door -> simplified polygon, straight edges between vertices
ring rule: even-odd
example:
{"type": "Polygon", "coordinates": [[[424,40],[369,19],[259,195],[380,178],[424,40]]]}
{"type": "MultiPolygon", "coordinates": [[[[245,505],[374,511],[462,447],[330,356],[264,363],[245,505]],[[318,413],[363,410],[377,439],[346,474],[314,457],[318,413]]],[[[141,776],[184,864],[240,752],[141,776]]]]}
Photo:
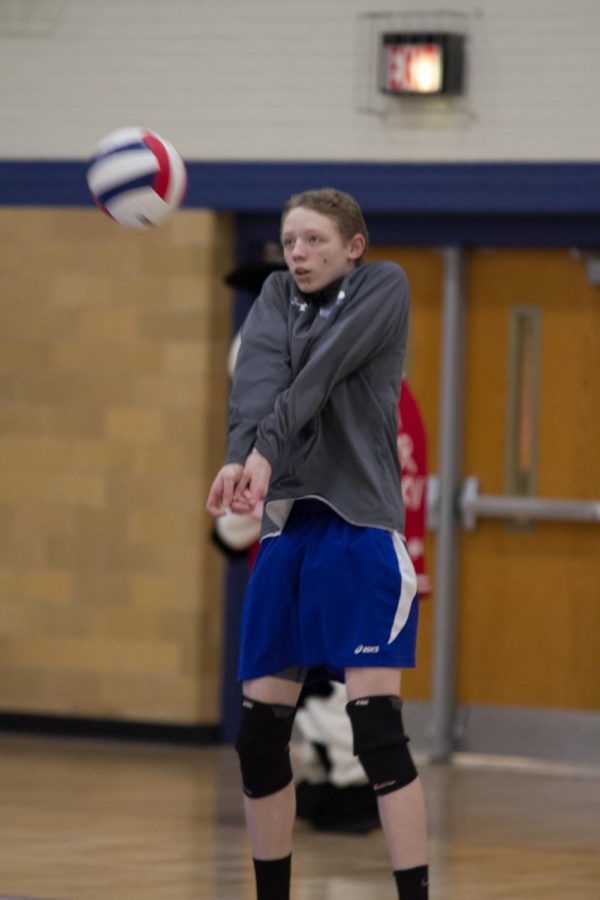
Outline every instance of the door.
{"type": "MultiPolygon", "coordinates": [[[[467,330],[466,334],[463,474],[478,477],[482,494],[505,494],[510,463],[523,451],[514,441],[525,442],[526,464],[531,470],[535,494],[541,498],[600,499],[600,289],[587,283],[585,260],[564,249],[500,249],[469,251],[466,261],[467,330]],[[514,326],[523,312],[535,323],[539,346],[519,369],[514,326]],[[514,431],[514,397],[517,392],[530,392],[524,422],[514,431]]],[[[559,522],[514,523],[481,518],[474,532],[462,531],[459,544],[458,703],[588,709],[598,709],[600,698],[600,526],[559,522]]],[[[441,300],[443,272],[441,256],[431,249],[373,248],[369,258],[393,258],[406,269],[411,285],[413,312],[407,375],[422,410],[429,436],[430,472],[437,472],[438,444],[441,300]]],[[[427,536],[428,567],[434,579],[433,598],[422,601],[417,670],[405,676],[403,693],[407,698],[425,700],[430,698],[432,607],[435,601],[434,534],[427,536]]]]}

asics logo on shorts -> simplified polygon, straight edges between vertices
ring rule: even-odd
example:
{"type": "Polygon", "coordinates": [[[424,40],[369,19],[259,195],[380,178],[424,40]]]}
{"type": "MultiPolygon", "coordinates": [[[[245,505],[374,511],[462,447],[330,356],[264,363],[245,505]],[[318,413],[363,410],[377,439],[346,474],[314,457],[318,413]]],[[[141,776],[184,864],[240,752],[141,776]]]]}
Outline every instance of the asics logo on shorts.
{"type": "Polygon", "coordinates": [[[363,654],[372,654],[380,652],[380,646],[376,645],[372,646],[359,644],[354,650],[354,655],[363,654]]]}

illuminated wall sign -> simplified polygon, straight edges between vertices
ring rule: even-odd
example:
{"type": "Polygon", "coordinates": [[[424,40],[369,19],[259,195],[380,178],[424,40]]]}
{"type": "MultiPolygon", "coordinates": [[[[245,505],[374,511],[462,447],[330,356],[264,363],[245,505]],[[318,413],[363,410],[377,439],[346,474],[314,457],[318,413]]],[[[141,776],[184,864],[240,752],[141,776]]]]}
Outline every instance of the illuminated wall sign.
{"type": "Polygon", "coordinates": [[[381,53],[381,90],[385,93],[400,95],[449,95],[462,93],[463,85],[463,59],[464,39],[462,35],[446,33],[389,33],[383,35],[381,53]]]}

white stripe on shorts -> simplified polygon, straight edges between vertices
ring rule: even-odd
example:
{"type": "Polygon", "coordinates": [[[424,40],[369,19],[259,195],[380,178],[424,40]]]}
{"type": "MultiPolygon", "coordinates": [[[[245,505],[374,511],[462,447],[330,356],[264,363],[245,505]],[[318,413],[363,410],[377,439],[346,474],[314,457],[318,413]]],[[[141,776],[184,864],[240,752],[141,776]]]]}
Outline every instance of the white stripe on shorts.
{"type": "Polygon", "coordinates": [[[389,639],[388,645],[392,643],[405,625],[410,613],[411,607],[417,591],[417,576],[411,559],[405,544],[398,532],[393,532],[392,536],[394,548],[397,556],[401,579],[401,591],[389,639]]]}

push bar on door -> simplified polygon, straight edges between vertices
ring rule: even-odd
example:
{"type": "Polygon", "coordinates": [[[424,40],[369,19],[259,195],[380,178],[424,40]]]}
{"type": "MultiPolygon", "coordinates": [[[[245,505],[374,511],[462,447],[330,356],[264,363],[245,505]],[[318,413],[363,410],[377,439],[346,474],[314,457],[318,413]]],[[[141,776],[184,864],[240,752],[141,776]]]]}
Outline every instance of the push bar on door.
{"type": "Polygon", "coordinates": [[[479,495],[479,480],[473,476],[464,480],[462,489],[458,499],[458,511],[463,527],[467,530],[475,530],[478,517],[486,517],[521,520],[537,520],[600,523],[600,501],[589,500],[547,499],[521,496],[479,495]]]}
{"type": "MultiPolygon", "coordinates": [[[[457,499],[457,516],[465,529],[471,531],[476,529],[478,517],[522,520],[537,520],[600,523],[600,501],[590,501],[497,495],[479,495],[479,480],[475,477],[467,477],[464,481],[457,499]]],[[[437,530],[440,491],[439,476],[433,475],[427,478],[427,527],[431,530],[437,530]]]]}

